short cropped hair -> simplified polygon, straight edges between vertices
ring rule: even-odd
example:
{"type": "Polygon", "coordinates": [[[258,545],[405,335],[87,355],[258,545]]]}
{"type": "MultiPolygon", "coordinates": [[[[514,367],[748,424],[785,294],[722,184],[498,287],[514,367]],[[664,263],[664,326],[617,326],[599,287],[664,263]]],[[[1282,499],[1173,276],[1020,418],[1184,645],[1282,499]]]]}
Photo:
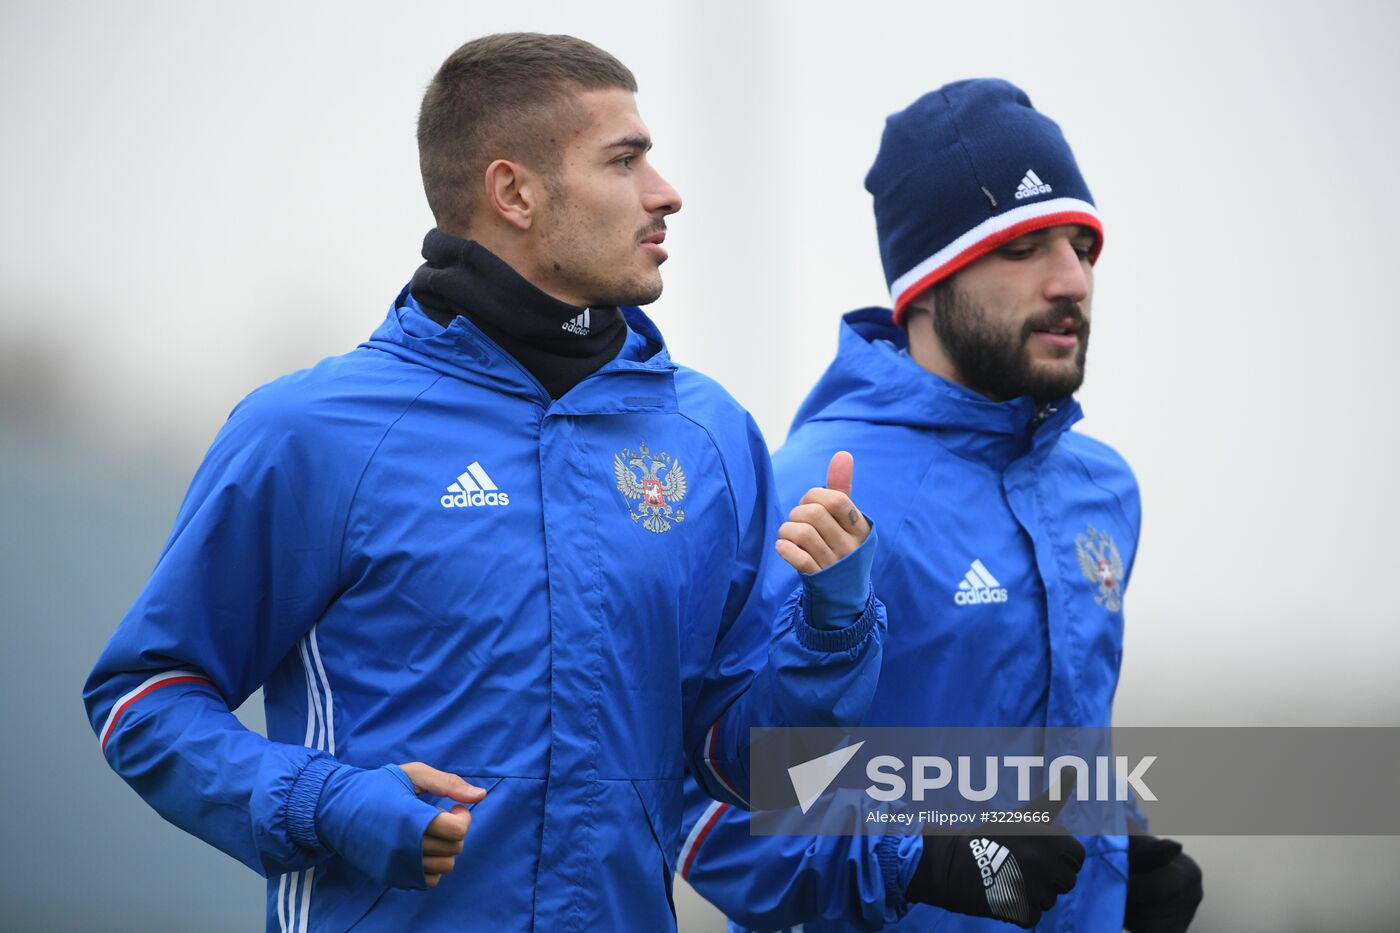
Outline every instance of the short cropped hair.
{"type": "Polygon", "coordinates": [[[549,176],[559,169],[563,147],[558,121],[569,118],[568,106],[578,91],[619,88],[636,93],[637,85],[632,72],[612,55],[592,44],[572,36],[531,33],[506,33],[486,36],[466,43],[446,58],[427,88],[420,110],[417,132],[421,170],[426,197],[440,230],[466,230],[481,196],[481,180],[485,167],[498,157],[518,160],[549,176]]]}

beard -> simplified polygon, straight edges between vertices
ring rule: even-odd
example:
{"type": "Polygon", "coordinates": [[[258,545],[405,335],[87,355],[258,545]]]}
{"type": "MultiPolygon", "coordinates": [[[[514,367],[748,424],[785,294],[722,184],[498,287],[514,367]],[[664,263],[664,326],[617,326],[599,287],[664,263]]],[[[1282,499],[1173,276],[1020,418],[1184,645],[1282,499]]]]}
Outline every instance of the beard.
{"type": "Polygon", "coordinates": [[[1058,301],[1045,311],[1033,316],[1020,327],[1001,325],[994,321],[983,306],[957,290],[952,278],[934,285],[932,322],[935,333],[965,385],[996,401],[1028,396],[1041,404],[1065,398],[1076,392],[1083,382],[1090,326],[1078,302],[1058,301]],[[1067,319],[1075,324],[1078,346],[1071,365],[1064,365],[1067,361],[1048,362],[1031,359],[1028,343],[1036,331],[1059,325],[1067,319]]]}

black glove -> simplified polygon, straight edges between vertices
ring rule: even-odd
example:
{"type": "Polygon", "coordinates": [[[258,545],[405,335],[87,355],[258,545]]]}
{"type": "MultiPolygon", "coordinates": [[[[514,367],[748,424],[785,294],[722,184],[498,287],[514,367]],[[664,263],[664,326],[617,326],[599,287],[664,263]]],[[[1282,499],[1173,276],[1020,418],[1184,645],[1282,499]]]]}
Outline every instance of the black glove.
{"type": "Polygon", "coordinates": [[[1187,930],[1203,897],[1202,872],[1198,865],[1184,853],[1180,844],[1172,840],[1145,835],[1131,835],[1128,842],[1129,877],[1124,927],[1132,933],[1182,933],[1187,930]]]}
{"type": "Polygon", "coordinates": [[[924,837],[924,852],[906,894],[909,899],[969,915],[999,919],[1030,929],[1039,921],[1042,913],[1053,906],[1058,896],[1072,890],[1086,853],[1076,838],[1060,826],[1051,825],[1073,790],[1072,781],[1059,802],[1048,803],[1048,793],[1023,809],[1027,811],[1049,811],[1042,835],[996,835],[981,833],[924,837]]]}
{"type": "Polygon", "coordinates": [[[1042,913],[1054,906],[1058,896],[1072,890],[1085,856],[1083,845],[1060,826],[1047,826],[1045,836],[1004,836],[969,834],[925,837],[923,854],[907,892],[909,900],[935,905],[955,912],[1004,920],[1029,930],[1039,921],[1042,913]]]}

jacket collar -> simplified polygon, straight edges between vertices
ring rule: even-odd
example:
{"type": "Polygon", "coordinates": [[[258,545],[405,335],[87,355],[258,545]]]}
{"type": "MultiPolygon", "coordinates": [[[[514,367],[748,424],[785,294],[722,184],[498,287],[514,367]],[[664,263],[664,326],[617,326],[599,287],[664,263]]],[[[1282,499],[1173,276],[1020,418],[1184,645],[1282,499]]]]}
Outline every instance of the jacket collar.
{"type": "Polygon", "coordinates": [[[987,463],[1001,470],[1021,456],[1043,457],[1063,432],[1082,417],[1082,410],[1073,397],[1041,407],[1028,396],[996,403],[971,390],[928,372],[907,355],[906,333],[894,324],[891,310],[868,307],[843,316],[837,356],[800,407],[792,426],[793,430],[805,422],[847,420],[897,425],[936,432],[939,441],[961,457],[987,463]]]}
{"type": "Polygon", "coordinates": [[[361,346],[384,351],[478,386],[536,402],[550,414],[602,414],[641,411],[676,410],[674,376],[677,366],[671,359],[660,331],[638,307],[621,308],[629,330],[618,356],[593,373],[559,399],[553,401],[537,379],[465,317],[459,316],[445,329],[428,318],[405,285],[389,310],[385,320],[361,346]]]}

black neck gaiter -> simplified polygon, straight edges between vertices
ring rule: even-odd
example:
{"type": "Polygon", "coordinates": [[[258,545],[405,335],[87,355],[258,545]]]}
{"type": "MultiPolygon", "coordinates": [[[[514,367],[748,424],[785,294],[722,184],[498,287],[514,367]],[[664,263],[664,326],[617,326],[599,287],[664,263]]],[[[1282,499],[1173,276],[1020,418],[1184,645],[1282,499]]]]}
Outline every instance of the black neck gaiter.
{"type": "Polygon", "coordinates": [[[433,229],[426,235],[421,253],[426,261],[414,274],[409,288],[429,318],[446,328],[458,314],[468,319],[537,378],[552,398],[558,399],[586,377],[616,357],[625,341],[627,329],[622,315],[616,306],[582,308],[556,300],[519,275],[513,268],[477,242],[458,238],[433,229]]]}

